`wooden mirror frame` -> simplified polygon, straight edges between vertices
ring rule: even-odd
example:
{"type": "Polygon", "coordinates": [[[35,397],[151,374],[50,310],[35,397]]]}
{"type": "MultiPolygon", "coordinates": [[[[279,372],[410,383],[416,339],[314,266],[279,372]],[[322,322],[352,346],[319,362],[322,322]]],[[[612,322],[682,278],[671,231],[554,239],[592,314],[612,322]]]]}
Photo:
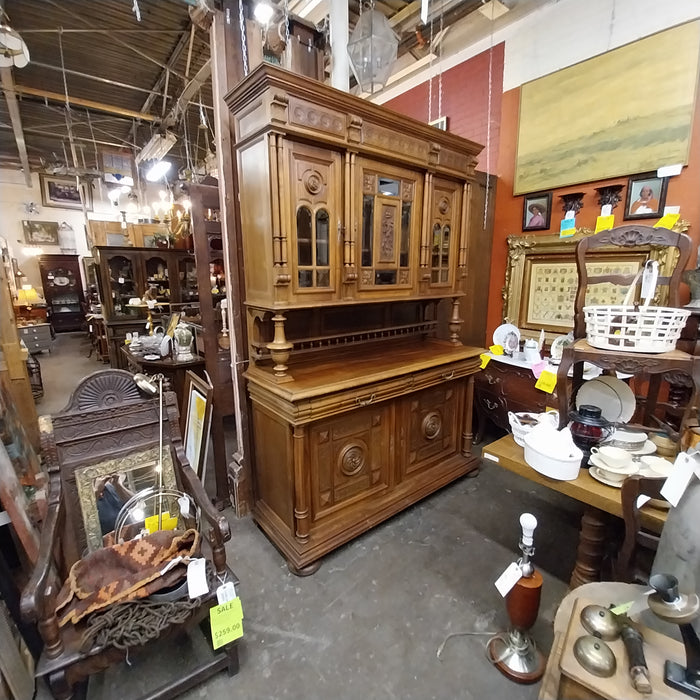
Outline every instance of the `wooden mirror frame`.
{"type": "MultiPolygon", "coordinates": [[[[529,235],[517,234],[507,236],[508,254],[504,286],[502,290],[503,306],[503,322],[517,325],[523,338],[539,338],[541,328],[526,328],[528,292],[524,287],[528,282],[528,269],[534,259],[541,260],[551,257],[553,263],[563,261],[575,268],[575,254],[576,244],[584,237],[595,234],[591,228],[577,228],[573,237],[561,238],[559,234],[547,235],[529,235]]],[[[600,256],[608,262],[628,261],[636,255],[644,258],[648,257],[659,262],[659,276],[669,276],[675,265],[676,249],[652,246],[647,246],[627,250],[615,248],[601,250],[600,256]]],[[[550,344],[556,336],[566,334],[573,329],[573,297],[572,300],[572,322],[558,327],[554,325],[545,328],[546,343],[550,344]]],[[[665,305],[668,287],[661,287],[654,304],[665,305]]],[[[679,221],[672,230],[685,233],[689,227],[688,222],[679,221]]]]}
{"type": "MultiPolygon", "coordinates": [[[[84,525],[88,551],[94,551],[103,547],[103,536],[101,530],[97,505],[93,486],[95,479],[107,476],[117,472],[127,472],[138,468],[151,467],[155,468],[158,463],[158,447],[128,455],[123,457],[107,460],[94,465],[80,468],[75,470],[75,478],[84,525]]],[[[163,484],[166,489],[178,489],[170,448],[166,445],[163,449],[163,484]]]]}

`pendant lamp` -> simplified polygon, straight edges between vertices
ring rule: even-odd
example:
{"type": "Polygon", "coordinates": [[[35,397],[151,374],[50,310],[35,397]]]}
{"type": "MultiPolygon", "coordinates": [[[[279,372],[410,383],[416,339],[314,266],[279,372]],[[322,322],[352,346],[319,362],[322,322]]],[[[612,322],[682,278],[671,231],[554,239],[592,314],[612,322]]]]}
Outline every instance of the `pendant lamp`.
{"type": "Polygon", "coordinates": [[[350,36],[347,49],[352,71],[363,92],[372,93],[383,88],[391,72],[392,67],[397,58],[398,38],[390,26],[386,17],[380,12],[371,8],[361,14],[355,27],[350,36]]]}

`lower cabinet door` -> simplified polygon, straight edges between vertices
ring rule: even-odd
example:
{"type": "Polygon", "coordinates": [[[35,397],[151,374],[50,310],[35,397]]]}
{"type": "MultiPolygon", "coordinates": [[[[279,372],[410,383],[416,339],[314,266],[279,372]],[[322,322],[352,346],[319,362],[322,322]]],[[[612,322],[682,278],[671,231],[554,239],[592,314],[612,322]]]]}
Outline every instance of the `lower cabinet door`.
{"type": "Polygon", "coordinates": [[[400,479],[404,480],[434,465],[440,464],[446,458],[457,453],[459,449],[461,420],[464,402],[464,381],[457,380],[439,384],[411,395],[402,401],[398,432],[402,448],[398,466],[400,479]]]}
{"type": "Polygon", "coordinates": [[[394,402],[390,401],[358,409],[340,416],[319,421],[309,426],[308,442],[310,463],[312,504],[312,519],[317,523],[325,517],[385,491],[392,486],[392,435],[394,419],[394,402]]]}

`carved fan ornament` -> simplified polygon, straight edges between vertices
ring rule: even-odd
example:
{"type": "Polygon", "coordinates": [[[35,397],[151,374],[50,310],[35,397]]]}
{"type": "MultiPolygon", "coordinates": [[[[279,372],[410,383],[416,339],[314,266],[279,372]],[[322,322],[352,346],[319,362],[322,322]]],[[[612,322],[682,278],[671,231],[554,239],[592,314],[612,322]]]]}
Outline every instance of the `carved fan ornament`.
{"type": "Polygon", "coordinates": [[[131,374],[124,370],[112,370],[87,377],[80,383],[74,392],[65,410],[90,410],[99,409],[140,400],[142,396],[134,382],[131,374]]]}

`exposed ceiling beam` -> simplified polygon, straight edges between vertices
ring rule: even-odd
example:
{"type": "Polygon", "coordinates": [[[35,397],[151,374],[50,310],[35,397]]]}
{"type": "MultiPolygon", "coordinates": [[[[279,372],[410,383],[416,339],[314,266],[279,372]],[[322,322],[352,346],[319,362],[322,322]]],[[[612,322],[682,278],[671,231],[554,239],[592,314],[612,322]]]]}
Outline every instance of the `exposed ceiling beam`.
{"type": "MultiPolygon", "coordinates": [[[[26,128],[24,131],[28,134],[33,134],[39,136],[45,137],[61,142],[68,139],[67,133],[58,133],[37,128],[26,128]]],[[[99,145],[104,145],[120,149],[124,149],[124,144],[108,141],[73,136],[75,141],[88,143],[90,144],[95,143],[99,145]]],[[[0,123],[0,129],[10,129],[11,127],[0,123]]]]}
{"type": "Polygon", "coordinates": [[[16,96],[14,83],[11,68],[0,68],[0,80],[4,93],[20,160],[24,174],[25,182],[27,187],[31,187],[32,183],[26,144],[24,138],[19,107],[16,96]]]}
{"type": "Polygon", "coordinates": [[[30,28],[16,29],[20,34],[37,33],[98,33],[119,34],[123,33],[136,34],[178,34],[182,31],[179,29],[111,29],[89,28],[62,28],[30,28]]]}
{"type": "Polygon", "coordinates": [[[152,122],[157,121],[157,117],[153,115],[99,102],[92,100],[67,96],[63,94],[21,85],[14,85],[14,92],[18,94],[33,96],[63,103],[67,100],[72,105],[84,107],[98,111],[120,115],[120,116],[152,122]]]}
{"type": "MultiPolygon", "coordinates": [[[[184,80],[184,76],[162,62],[154,58],[147,53],[143,51],[138,47],[115,36],[108,30],[103,30],[103,33],[112,36],[113,41],[121,45],[145,59],[173,73],[184,80]]],[[[44,0],[60,11],[73,17],[82,24],[93,30],[100,29],[95,27],[77,13],[66,8],[64,3],[60,3],[55,0],[44,0]]]]}

